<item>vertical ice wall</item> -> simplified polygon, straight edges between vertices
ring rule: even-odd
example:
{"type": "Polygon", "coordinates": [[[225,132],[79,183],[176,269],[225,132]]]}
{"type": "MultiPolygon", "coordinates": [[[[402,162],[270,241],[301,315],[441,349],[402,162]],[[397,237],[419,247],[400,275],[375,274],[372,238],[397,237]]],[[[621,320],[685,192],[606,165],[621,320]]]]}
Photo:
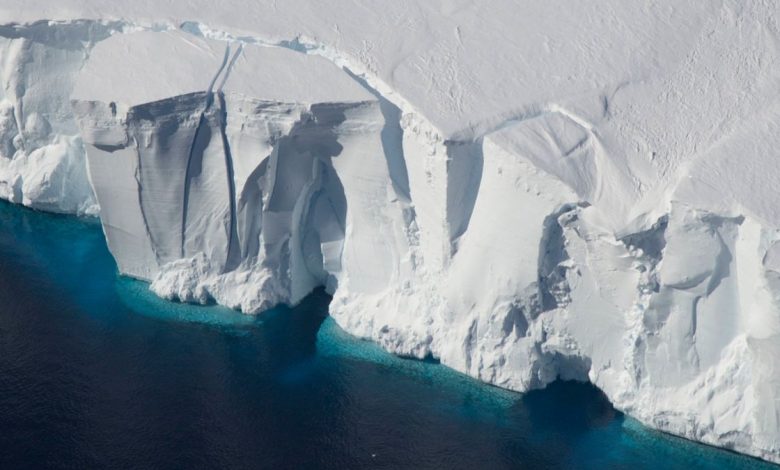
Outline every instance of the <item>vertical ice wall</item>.
{"type": "Polygon", "coordinates": [[[178,33],[148,33],[111,37],[94,50],[80,45],[61,53],[39,32],[24,41],[18,29],[3,32],[10,46],[4,85],[7,115],[3,148],[13,155],[9,198],[48,209],[76,211],[91,197],[85,177],[63,178],[18,149],[46,141],[29,154],[84,175],[72,153],[50,153],[74,129],[71,111],[59,108],[31,117],[29,104],[48,90],[60,90],[32,108],[61,104],[78,68],[85,67],[72,96],[109,245],[123,272],[153,281],[153,288],[163,296],[188,301],[214,301],[254,313],[280,302],[295,302],[316,285],[326,285],[334,297],[330,312],[349,332],[378,341],[391,352],[418,357],[430,356],[482,380],[519,391],[541,387],[558,377],[588,379],[603,389],[616,406],[656,428],[774,460],[780,455],[777,350],[779,336],[777,235],[771,193],[765,190],[779,176],[770,137],[776,132],[777,106],[770,105],[680,170],[679,177],[644,200],[635,220],[623,221],[647,178],[629,171],[616,153],[618,135],[620,98],[609,111],[600,101],[583,117],[555,102],[508,121],[492,132],[472,138],[445,136],[412,109],[401,109],[322,59],[282,50],[210,41],[178,33]],[[16,74],[35,74],[61,63],[57,86],[22,94],[7,91],[32,87],[16,74]]]}
{"type": "Polygon", "coordinates": [[[295,303],[318,285],[344,286],[354,292],[372,294],[399,276],[399,260],[409,251],[403,202],[395,194],[381,142],[382,114],[376,98],[329,62],[281,49],[231,45],[175,33],[141,33],[113,38],[97,48],[73,95],[73,106],[87,149],[89,165],[109,245],[123,273],[154,280],[153,289],[167,297],[204,302],[212,299],[253,313],[282,302],[295,303]],[[117,49],[127,54],[122,66],[108,65],[117,49]],[[159,65],[176,57],[176,71],[163,74],[159,65]]]}
{"type": "Polygon", "coordinates": [[[0,197],[21,204],[50,211],[71,213],[92,214],[97,213],[97,206],[87,178],[84,152],[70,107],[69,98],[76,75],[88,58],[92,45],[122,28],[121,24],[114,22],[81,21],[58,24],[44,21],[28,25],[5,25],[0,27],[0,197]]]}

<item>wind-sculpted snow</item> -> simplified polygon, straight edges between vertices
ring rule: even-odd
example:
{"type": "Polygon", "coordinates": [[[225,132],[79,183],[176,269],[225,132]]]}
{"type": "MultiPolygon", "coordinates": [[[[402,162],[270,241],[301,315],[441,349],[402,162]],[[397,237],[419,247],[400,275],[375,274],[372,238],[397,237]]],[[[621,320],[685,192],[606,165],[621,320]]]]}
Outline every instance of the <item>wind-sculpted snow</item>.
{"type": "Polygon", "coordinates": [[[559,377],[594,382],[619,408],[655,428],[780,463],[780,215],[775,182],[780,180],[780,113],[777,6],[772,2],[679,3],[605,2],[599,10],[547,1],[495,2],[488,9],[469,2],[393,2],[361,9],[370,2],[335,2],[325,7],[292,0],[276,6],[237,4],[240,15],[220,14],[197,0],[155,6],[157,17],[140,17],[117,2],[63,0],[57,7],[31,0],[15,14],[28,23],[3,26],[3,122],[0,128],[0,196],[37,207],[69,212],[96,211],[93,188],[107,240],[122,273],[149,280],[159,296],[190,302],[217,302],[250,313],[299,300],[320,284],[332,294],[331,315],[348,331],[404,356],[439,358],[443,364],[490,383],[519,391],[542,387],[559,377]],[[62,21],[32,23],[40,15],[62,21]]]}

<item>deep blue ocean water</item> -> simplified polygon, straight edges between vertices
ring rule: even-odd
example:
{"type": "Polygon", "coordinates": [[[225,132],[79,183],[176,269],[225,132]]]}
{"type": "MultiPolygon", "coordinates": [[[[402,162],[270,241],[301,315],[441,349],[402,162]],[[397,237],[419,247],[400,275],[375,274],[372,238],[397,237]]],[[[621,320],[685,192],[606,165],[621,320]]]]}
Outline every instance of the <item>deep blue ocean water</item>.
{"type": "Polygon", "coordinates": [[[0,469],[27,468],[266,468],[270,469],[423,468],[470,469],[535,468],[715,469],[732,468],[778,468],[753,459],[650,431],[613,409],[597,388],[583,384],[557,382],[547,389],[522,395],[486,386],[436,364],[396,358],[343,332],[327,315],[328,297],[319,291],[294,309],[278,308],[253,318],[219,307],[199,307],[163,302],[148,292],[146,284],[118,276],[97,222],[39,213],[0,202],[0,469]]]}

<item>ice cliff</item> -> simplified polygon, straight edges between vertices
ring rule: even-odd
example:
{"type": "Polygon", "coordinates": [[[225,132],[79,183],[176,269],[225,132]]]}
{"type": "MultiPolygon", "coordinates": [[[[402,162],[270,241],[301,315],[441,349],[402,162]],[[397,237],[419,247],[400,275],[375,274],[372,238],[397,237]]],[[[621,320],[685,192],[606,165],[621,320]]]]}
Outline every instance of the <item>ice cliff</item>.
{"type": "Polygon", "coordinates": [[[302,1],[262,4],[238,1],[220,11],[199,0],[145,4],[144,15],[111,1],[31,0],[22,6],[0,4],[0,83],[0,197],[60,212],[99,213],[110,249],[122,273],[148,280],[159,296],[191,302],[215,301],[254,314],[280,302],[295,303],[318,285],[332,293],[331,314],[343,328],[400,355],[439,358],[443,364],[490,383],[520,391],[543,387],[558,377],[591,381],[603,390],[615,406],[654,428],[780,463],[780,213],[775,185],[780,179],[780,16],[777,2],[602,2],[596,8],[545,1],[495,2],[488,8],[469,1],[336,2],[328,7],[302,1]]]}

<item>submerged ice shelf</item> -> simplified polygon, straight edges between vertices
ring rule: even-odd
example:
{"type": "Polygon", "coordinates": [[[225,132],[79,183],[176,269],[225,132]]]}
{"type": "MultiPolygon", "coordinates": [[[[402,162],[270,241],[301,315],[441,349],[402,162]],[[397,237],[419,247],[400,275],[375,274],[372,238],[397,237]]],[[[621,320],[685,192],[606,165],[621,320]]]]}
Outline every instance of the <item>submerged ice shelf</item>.
{"type": "Polygon", "coordinates": [[[319,285],[332,294],[331,315],[345,330],[401,355],[438,358],[443,364],[490,383],[522,392],[543,387],[557,378],[589,380],[603,390],[616,407],[653,428],[780,462],[780,218],[773,182],[779,180],[778,18],[771,4],[666,7],[614,2],[597,13],[572,8],[550,17],[547,2],[501,3],[477,16],[473,4],[397,2],[379,18],[366,11],[362,22],[347,21],[349,6],[317,7],[301,27],[294,1],[271,14],[262,5],[231,18],[198,13],[198,2],[182,2],[174,13],[161,4],[158,18],[142,18],[102,1],[52,7],[34,0],[1,29],[3,102],[0,130],[0,196],[47,210],[99,214],[109,245],[122,273],[152,281],[152,289],[164,298],[223,304],[252,314],[282,303],[294,304],[319,285]],[[406,25],[410,35],[397,34],[398,24],[406,25]],[[434,44],[425,52],[413,53],[422,44],[434,44]]]}

